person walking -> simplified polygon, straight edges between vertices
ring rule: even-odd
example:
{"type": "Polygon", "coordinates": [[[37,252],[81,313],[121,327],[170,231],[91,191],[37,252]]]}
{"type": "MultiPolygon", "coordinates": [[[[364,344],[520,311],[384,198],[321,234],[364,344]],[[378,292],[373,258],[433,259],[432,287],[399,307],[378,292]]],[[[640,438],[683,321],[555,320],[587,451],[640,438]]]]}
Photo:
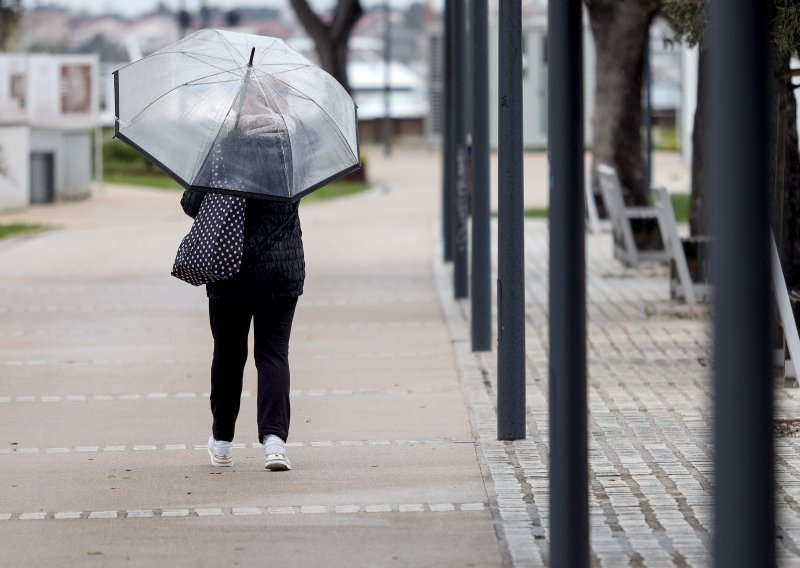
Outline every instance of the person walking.
{"type": "MultiPolygon", "coordinates": [[[[252,320],[254,331],[254,358],[258,376],[257,417],[259,442],[264,446],[266,469],[274,471],[284,471],[292,469],[284,447],[290,430],[290,373],[288,356],[291,329],[298,298],[302,293],[305,276],[305,264],[299,213],[299,202],[285,203],[248,197],[245,206],[244,238],[240,272],[229,279],[207,284],[210,325],[214,343],[211,377],[210,404],[213,418],[212,433],[208,441],[208,451],[212,466],[231,466],[235,425],[240,406],[244,367],[248,356],[248,336],[252,320]]],[[[184,191],[181,201],[183,211],[193,219],[198,213],[206,192],[192,189],[184,191]]]]}

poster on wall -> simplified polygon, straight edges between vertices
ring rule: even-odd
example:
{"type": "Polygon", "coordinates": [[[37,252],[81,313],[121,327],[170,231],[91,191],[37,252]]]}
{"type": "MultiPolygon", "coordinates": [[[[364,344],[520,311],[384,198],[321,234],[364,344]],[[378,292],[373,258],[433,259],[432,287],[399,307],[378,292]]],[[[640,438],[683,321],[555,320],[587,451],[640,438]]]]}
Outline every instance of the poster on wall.
{"type": "Polygon", "coordinates": [[[60,101],[61,113],[65,115],[76,114],[90,114],[92,98],[92,67],[87,64],[65,64],[61,64],[60,80],[60,101]]]}
{"type": "Polygon", "coordinates": [[[5,56],[0,59],[0,124],[20,124],[26,122],[28,114],[28,85],[27,66],[24,56],[5,56]]]}

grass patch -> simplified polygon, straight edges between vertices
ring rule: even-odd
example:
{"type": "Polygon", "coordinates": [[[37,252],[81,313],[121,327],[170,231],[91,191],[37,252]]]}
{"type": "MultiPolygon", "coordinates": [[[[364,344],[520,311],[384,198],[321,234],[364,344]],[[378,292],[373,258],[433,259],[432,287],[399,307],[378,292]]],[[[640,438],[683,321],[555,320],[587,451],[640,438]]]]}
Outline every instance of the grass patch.
{"type": "Polygon", "coordinates": [[[146,186],[155,188],[177,190],[182,190],[183,188],[171,178],[165,175],[159,174],[133,174],[116,173],[112,174],[106,174],[104,178],[104,182],[111,183],[146,186]]]}
{"type": "MultiPolygon", "coordinates": [[[[104,182],[111,183],[145,186],[159,189],[174,190],[183,190],[182,186],[166,175],[154,174],[110,174],[105,177],[104,182]]],[[[363,182],[342,182],[333,182],[301,199],[304,203],[320,201],[355,194],[370,188],[370,184],[363,182]]]]}
{"type": "Polygon", "coordinates": [[[549,218],[549,210],[545,208],[529,208],[524,210],[524,218],[549,218]]]}
{"type": "MultiPolygon", "coordinates": [[[[546,208],[529,208],[524,210],[524,217],[529,218],[549,218],[549,210],[546,208]]],[[[495,209],[491,212],[491,216],[495,218],[498,217],[498,213],[495,209]]]]}
{"type": "MultiPolygon", "coordinates": [[[[669,194],[677,223],[689,223],[690,194],[682,193],[677,193],[673,194],[669,194]]],[[[651,194],[648,197],[648,205],[652,206],[654,205],[651,194]]]]}
{"type": "Polygon", "coordinates": [[[677,151],[679,148],[679,138],[677,128],[673,127],[653,127],[653,149],[660,151],[677,151]]]}
{"type": "Polygon", "coordinates": [[[0,239],[19,234],[42,231],[49,228],[47,225],[19,223],[10,223],[8,224],[0,224],[0,239]]]}
{"type": "MultiPolygon", "coordinates": [[[[689,223],[690,194],[680,193],[676,194],[670,194],[670,196],[675,214],[677,223],[689,223]]],[[[524,216],[527,218],[548,218],[549,214],[549,210],[545,208],[529,208],[524,210],[524,216]]],[[[493,211],[492,216],[497,218],[497,212],[493,211]]],[[[652,205],[652,200],[649,204],[652,205]]]]}
{"type": "Polygon", "coordinates": [[[307,203],[320,201],[355,194],[366,190],[372,186],[365,182],[355,182],[339,181],[330,184],[313,192],[307,196],[302,198],[302,203],[307,203]]]}
{"type": "Polygon", "coordinates": [[[689,223],[690,194],[671,194],[670,196],[675,213],[677,223],[689,223]]]}

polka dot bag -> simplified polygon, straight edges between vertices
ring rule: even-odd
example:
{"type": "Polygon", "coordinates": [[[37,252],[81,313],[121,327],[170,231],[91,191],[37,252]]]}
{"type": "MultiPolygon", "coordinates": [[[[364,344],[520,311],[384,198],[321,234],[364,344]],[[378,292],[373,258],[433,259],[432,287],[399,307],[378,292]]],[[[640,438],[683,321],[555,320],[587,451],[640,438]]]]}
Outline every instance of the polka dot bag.
{"type": "Polygon", "coordinates": [[[183,240],[178,250],[172,271],[172,275],[195,286],[230,278],[240,270],[242,258],[245,198],[208,193],[204,196],[199,212],[189,233],[183,240]]]}
{"type": "MultiPolygon", "coordinates": [[[[194,286],[227,279],[237,273],[242,266],[242,249],[244,238],[244,220],[245,198],[215,193],[206,193],[189,234],[184,237],[178,250],[172,270],[172,275],[194,286]]],[[[222,157],[221,147],[217,146],[212,153],[212,168],[211,183],[217,187],[241,186],[238,180],[232,184],[225,173],[225,167],[222,157]]]]}

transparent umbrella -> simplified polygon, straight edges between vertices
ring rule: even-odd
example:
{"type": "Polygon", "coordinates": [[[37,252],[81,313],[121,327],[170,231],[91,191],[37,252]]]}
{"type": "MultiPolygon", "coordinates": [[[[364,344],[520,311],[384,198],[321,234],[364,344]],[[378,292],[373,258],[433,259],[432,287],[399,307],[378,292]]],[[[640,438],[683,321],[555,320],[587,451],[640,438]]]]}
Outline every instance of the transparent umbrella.
{"type": "Polygon", "coordinates": [[[355,103],[345,89],[332,77],[278,39],[220,30],[199,30],[176,43],[115,71],[116,136],[155,163],[184,187],[243,196],[292,201],[360,167],[355,103]]]}

